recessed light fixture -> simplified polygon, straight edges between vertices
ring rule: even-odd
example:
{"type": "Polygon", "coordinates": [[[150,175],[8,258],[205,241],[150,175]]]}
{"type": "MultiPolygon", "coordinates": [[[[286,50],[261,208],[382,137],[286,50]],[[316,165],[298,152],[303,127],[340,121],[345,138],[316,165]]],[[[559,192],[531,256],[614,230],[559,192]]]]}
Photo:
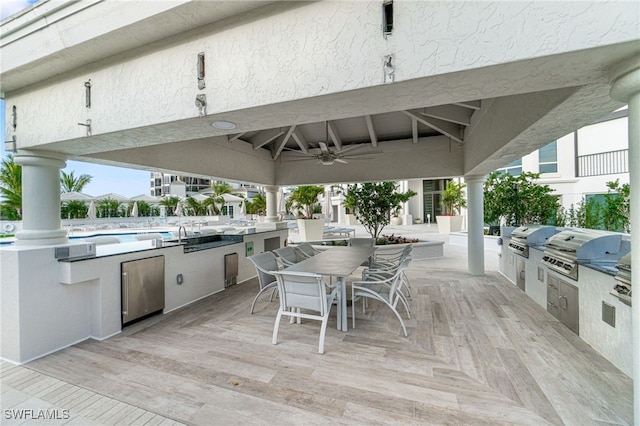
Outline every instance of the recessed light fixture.
{"type": "Polygon", "coordinates": [[[506,154],[504,154],[500,155],[500,158],[511,158],[516,156],[516,154],[510,153],[506,154]]]}
{"type": "Polygon", "coordinates": [[[236,124],[228,121],[215,121],[210,124],[214,127],[221,130],[232,130],[236,128],[236,124]]]}

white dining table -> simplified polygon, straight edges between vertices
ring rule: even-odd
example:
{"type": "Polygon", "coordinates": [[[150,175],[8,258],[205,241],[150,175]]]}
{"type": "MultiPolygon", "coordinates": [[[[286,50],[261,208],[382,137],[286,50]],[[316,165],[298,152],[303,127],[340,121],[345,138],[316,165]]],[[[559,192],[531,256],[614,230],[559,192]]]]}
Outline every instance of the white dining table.
{"type": "Polygon", "coordinates": [[[339,286],[340,296],[340,308],[338,326],[342,331],[348,331],[347,310],[346,278],[352,274],[355,270],[371,257],[375,251],[375,247],[351,246],[346,247],[331,247],[311,257],[286,268],[286,271],[314,273],[324,276],[336,277],[339,286]]]}

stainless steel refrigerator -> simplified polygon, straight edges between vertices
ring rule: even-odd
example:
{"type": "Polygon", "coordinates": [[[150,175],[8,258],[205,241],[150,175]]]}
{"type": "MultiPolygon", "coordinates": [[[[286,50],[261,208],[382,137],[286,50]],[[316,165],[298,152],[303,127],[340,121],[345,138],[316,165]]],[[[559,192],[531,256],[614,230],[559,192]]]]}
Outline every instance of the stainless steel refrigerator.
{"type": "Polygon", "coordinates": [[[125,262],[121,263],[122,315],[122,322],[123,326],[140,319],[162,311],[165,305],[164,268],[164,255],[154,257],[125,262]]]}

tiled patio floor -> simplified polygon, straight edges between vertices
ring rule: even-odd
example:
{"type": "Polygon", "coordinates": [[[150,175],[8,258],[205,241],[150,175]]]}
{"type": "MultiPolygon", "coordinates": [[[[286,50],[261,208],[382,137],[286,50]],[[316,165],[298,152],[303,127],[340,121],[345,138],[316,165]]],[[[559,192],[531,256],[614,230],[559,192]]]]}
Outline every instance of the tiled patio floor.
{"type": "MultiPolygon", "coordinates": [[[[318,322],[306,321],[301,325],[282,323],[278,346],[270,343],[277,302],[259,301],[254,316],[247,312],[258,285],[254,282],[240,284],[171,314],[151,318],[104,342],[87,341],[20,367],[3,366],[2,408],[68,408],[70,419],[54,423],[33,420],[32,424],[139,424],[146,419],[164,424],[304,424],[541,424],[589,425],[594,424],[633,424],[632,381],[491,268],[484,277],[470,277],[466,272],[466,248],[445,245],[445,258],[413,262],[409,275],[414,292],[412,319],[407,321],[409,337],[403,338],[396,318],[384,307],[372,303],[366,314],[358,313],[356,327],[345,333],[336,330],[333,315],[327,331],[324,356],[317,354],[318,322]]],[[[487,265],[496,265],[496,252],[487,252],[487,265]]]]}

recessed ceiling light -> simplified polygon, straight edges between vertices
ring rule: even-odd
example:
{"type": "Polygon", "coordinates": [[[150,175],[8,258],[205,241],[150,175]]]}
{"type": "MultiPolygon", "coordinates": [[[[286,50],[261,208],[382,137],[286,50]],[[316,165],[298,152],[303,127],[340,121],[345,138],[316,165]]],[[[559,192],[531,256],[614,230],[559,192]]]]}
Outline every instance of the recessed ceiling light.
{"type": "Polygon", "coordinates": [[[515,155],[517,154],[509,153],[508,154],[504,154],[500,155],[500,158],[509,158],[517,156],[515,155]]]}
{"type": "Polygon", "coordinates": [[[210,124],[214,127],[221,130],[232,130],[236,128],[236,124],[228,121],[215,121],[210,124]]]}

